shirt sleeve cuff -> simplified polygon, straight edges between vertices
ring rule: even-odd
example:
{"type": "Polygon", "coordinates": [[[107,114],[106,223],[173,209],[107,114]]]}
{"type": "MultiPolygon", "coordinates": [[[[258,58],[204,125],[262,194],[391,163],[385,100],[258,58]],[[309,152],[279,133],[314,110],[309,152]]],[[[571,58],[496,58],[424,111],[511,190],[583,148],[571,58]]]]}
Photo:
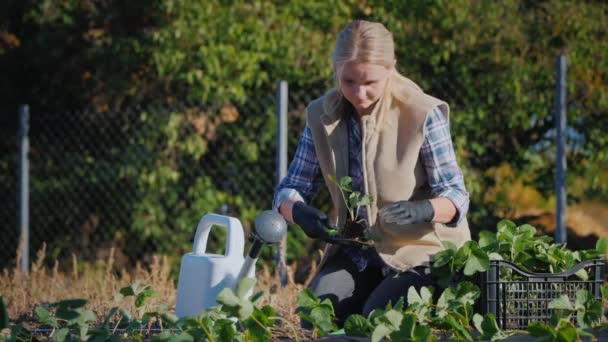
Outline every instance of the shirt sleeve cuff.
{"type": "Polygon", "coordinates": [[[436,197],[444,197],[449,199],[454,205],[456,209],[456,213],[453,218],[450,222],[446,223],[446,226],[453,228],[457,227],[462,221],[465,218],[468,211],[469,205],[470,200],[469,199],[468,193],[463,193],[451,189],[442,192],[436,197]]]}
{"type": "Polygon", "coordinates": [[[278,212],[278,209],[282,203],[284,201],[289,198],[295,198],[298,200],[304,201],[305,202],[303,198],[297,190],[290,188],[282,188],[280,191],[275,194],[273,201],[272,209],[278,212]]]}

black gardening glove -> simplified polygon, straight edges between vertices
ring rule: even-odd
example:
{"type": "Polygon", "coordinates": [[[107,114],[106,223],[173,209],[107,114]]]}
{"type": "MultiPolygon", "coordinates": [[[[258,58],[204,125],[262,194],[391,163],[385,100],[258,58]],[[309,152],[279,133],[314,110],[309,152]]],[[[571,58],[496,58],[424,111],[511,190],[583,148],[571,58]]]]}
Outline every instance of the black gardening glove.
{"type": "Polygon", "coordinates": [[[430,201],[428,200],[424,200],[420,201],[399,201],[388,205],[379,210],[380,218],[387,223],[393,223],[401,225],[410,224],[426,223],[431,222],[434,216],[434,210],[430,201]]]}
{"type": "Polygon", "coordinates": [[[309,238],[316,238],[325,237],[328,235],[325,229],[330,226],[326,214],[316,208],[312,207],[301,201],[294,203],[292,210],[292,216],[295,223],[299,225],[309,238]]]}

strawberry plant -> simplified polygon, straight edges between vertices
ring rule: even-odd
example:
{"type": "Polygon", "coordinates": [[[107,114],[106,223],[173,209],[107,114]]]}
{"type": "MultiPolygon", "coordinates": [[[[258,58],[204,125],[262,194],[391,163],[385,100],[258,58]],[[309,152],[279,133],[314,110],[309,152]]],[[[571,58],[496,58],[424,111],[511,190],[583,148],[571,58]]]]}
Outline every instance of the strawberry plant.
{"type": "Polygon", "coordinates": [[[296,312],[301,318],[309,322],[313,327],[313,336],[324,336],[337,328],[334,322],[335,318],[335,315],[332,303],[329,299],[325,299],[322,301],[316,297],[310,289],[304,289],[298,296],[298,300],[296,312]]]}
{"type": "Polygon", "coordinates": [[[600,326],[602,315],[602,303],[591,294],[588,290],[583,289],[576,292],[574,306],[571,302],[567,294],[563,294],[549,303],[550,308],[555,309],[553,314],[549,323],[539,322],[534,322],[529,325],[528,331],[532,336],[541,338],[545,341],[580,341],[581,337],[594,338],[590,331],[591,328],[600,326]],[[571,318],[574,314],[577,318],[576,325],[572,323],[571,318]]]}
{"type": "Polygon", "coordinates": [[[474,336],[471,326],[471,320],[478,322],[480,336],[491,340],[503,338],[510,336],[499,328],[494,317],[490,314],[485,316],[473,313],[473,306],[480,293],[479,289],[472,283],[465,282],[453,287],[445,289],[435,303],[433,299],[432,289],[422,286],[419,291],[412,287],[407,290],[407,306],[404,305],[404,297],[400,298],[394,306],[390,303],[383,309],[377,309],[371,312],[367,318],[360,315],[352,315],[347,318],[344,329],[346,334],[352,336],[371,336],[372,341],[388,340],[393,341],[437,341],[437,335],[444,334],[446,339],[473,340],[474,336]]]}
{"type": "Polygon", "coordinates": [[[343,238],[357,238],[364,237],[366,240],[369,239],[371,234],[367,220],[360,218],[360,213],[362,208],[370,203],[370,199],[368,195],[364,195],[357,191],[353,191],[352,186],[352,178],[347,176],[342,177],[339,181],[332,176],[329,176],[329,180],[337,186],[339,190],[348,213],[348,216],[344,225],[339,232],[343,238]]]}

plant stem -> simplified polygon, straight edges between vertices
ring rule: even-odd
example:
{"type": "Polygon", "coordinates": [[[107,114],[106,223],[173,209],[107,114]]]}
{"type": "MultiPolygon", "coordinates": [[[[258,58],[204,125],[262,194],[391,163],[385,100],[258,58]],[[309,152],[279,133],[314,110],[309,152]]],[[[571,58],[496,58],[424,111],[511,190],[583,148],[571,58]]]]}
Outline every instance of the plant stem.
{"type": "Polygon", "coordinates": [[[209,340],[210,342],[214,342],[214,341],[213,337],[211,333],[206,327],[203,323],[202,325],[202,321],[199,321],[199,324],[201,328],[209,340]]]}
{"type": "Polygon", "coordinates": [[[278,316],[272,316],[267,318],[274,320],[279,320],[285,323],[287,323],[287,326],[289,326],[293,332],[295,337],[295,341],[298,342],[299,342],[297,330],[292,322],[282,317],[278,316]]]}

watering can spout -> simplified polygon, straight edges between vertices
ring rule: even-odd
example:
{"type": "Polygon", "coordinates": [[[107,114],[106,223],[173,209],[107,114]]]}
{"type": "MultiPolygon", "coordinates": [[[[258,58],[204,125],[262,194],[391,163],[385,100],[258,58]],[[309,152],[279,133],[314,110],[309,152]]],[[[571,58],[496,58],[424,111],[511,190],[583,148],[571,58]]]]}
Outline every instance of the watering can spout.
{"type": "Polygon", "coordinates": [[[257,216],[254,223],[254,230],[251,234],[251,240],[252,244],[237,278],[237,281],[245,277],[252,277],[255,272],[255,264],[261,253],[264,244],[274,244],[280,242],[286,233],[287,228],[287,224],[283,216],[272,210],[266,210],[257,216]]]}

